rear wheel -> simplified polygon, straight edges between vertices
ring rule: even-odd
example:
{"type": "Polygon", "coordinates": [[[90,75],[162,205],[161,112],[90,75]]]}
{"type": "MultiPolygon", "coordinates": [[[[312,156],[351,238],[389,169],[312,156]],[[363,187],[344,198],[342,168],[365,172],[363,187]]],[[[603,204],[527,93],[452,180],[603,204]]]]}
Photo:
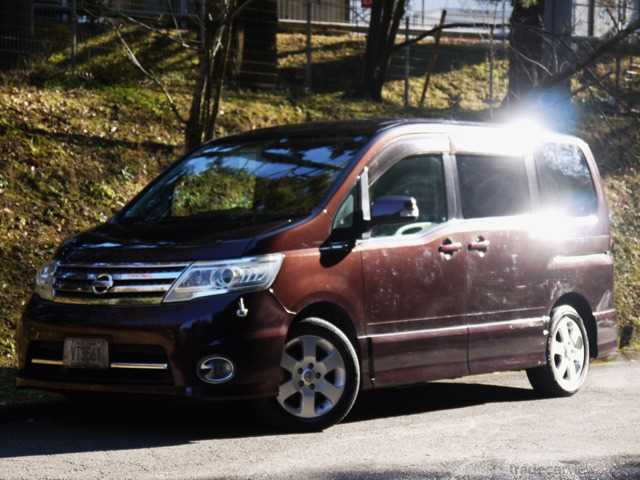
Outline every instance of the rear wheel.
{"type": "Polygon", "coordinates": [[[321,430],[341,421],[352,408],[358,393],[360,382],[360,373],[357,355],[352,344],[343,332],[327,321],[317,318],[309,318],[299,322],[293,326],[282,355],[283,382],[275,399],[271,399],[265,406],[270,422],[287,429],[302,431],[310,431],[321,430]]]}
{"type": "Polygon", "coordinates": [[[585,382],[588,373],[590,357],[588,336],[582,319],[578,313],[572,306],[562,305],[552,310],[551,326],[547,344],[547,365],[527,370],[527,375],[534,390],[545,395],[556,396],[569,396],[577,392],[585,382]]]}

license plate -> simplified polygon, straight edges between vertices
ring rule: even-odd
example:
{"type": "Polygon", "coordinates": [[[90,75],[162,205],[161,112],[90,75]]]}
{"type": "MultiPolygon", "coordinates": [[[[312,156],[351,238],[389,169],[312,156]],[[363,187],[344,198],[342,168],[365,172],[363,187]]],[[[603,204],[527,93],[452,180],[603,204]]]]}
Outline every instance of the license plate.
{"type": "Polygon", "coordinates": [[[109,363],[108,341],[106,339],[84,338],[66,338],[64,344],[63,363],[65,367],[74,368],[97,369],[109,369],[109,363]]]}

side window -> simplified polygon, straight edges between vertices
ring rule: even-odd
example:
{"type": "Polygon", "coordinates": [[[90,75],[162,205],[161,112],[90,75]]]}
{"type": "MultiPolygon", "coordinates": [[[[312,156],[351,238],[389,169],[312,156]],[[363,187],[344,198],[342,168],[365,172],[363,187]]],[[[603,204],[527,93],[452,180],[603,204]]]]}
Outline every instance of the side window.
{"type": "Polygon", "coordinates": [[[373,228],[371,232],[371,237],[417,234],[424,232],[435,225],[447,221],[447,214],[446,193],[443,160],[441,155],[421,155],[410,157],[400,160],[378,178],[371,187],[370,193],[372,204],[377,199],[384,196],[405,195],[415,197],[419,211],[419,218],[409,223],[405,223],[390,225],[380,225],[373,228]]]}
{"type": "Polygon", "coordinates": [[[572,216],[585,216],[597,212],[597,198],[591,174],[585,158],[580,148],[574,145],[549,143],[542,146],[535,154],[535,159],[541,202],[544,209],[559,210],[572,216]]]}
{"type": "Polygon", "coordinates": [[[474,218],[515,215],[530,212],[531,205],[529,187],[524,158],[516,157],[501,157],[482,155],[456,155],[460,186],[463,218],[474,218]]]}

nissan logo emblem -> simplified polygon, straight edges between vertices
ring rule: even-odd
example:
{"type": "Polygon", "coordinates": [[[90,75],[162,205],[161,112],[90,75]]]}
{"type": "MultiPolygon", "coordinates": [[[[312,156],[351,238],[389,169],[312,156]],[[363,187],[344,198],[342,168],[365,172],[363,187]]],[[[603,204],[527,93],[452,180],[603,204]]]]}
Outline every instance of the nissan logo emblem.
{"type": "Polygon", "coordinates": [[[114,285],[113,277],[109,274],[103,273],[98,275],[97,275],[91,286],[93,292],[98,295],[106,294],[114,285]]]}

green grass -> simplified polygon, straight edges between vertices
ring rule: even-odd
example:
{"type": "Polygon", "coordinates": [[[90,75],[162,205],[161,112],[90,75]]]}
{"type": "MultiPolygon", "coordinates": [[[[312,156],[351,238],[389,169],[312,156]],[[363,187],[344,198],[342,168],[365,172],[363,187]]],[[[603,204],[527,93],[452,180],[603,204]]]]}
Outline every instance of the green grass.
{"type": "MultiPolygon", "coordinates": [[[[44,263],[64,239],[107,219],[182,152],[183,133],[163,95],[131,65],[114,35],[108,32],[93,37],[89,46],[83,47],[78,63],[73,67],[65,51],[54,52],[47,61],[36,62],[28,74],[0,74],[0,265],[0,359],[11,365],[14,361],[13,331],[30,292],[35,269],[44,263]]],[[[217,132],[218,136],[271,125],[323,120],[402,116],[420,116],[471,119],[486,119],[489,106],[487,86],[488,70],[485,50],[456,43],[444,44],[432,81],[426,110],[416,108],[432,45],[421,45],[413,50],[418,61],[411,79],[410,97],[413,108],[402,107],[402,82],[394,79],[385,86],[383,103],[374,103],[353,97],[363,44],[360,36],[315,36],[313,94],[305,95],[300,88],[304,74],[304,54],[300,35],[279,35],[280,86],[271,90],[225,89],[217,132]]],[[[617,305],[622,323],[640,328],[640,242],[640,222],[637,209],[640,204],[640,131],[630,119],[616,118],[608,123],[601,120],[598,104],[585,97],[578,131],[593,147],[603,172],[615,221],[617,305]]],[[[137,54],[170,86],[180,109],[185,116],[189,106],[189,87],[195,61],[192,54],[160,40],[131,31],[127,33],[137,54]]],[[[494,96],[500,100],[506,91],[506,60],[497,58],[494,96]]]]}

